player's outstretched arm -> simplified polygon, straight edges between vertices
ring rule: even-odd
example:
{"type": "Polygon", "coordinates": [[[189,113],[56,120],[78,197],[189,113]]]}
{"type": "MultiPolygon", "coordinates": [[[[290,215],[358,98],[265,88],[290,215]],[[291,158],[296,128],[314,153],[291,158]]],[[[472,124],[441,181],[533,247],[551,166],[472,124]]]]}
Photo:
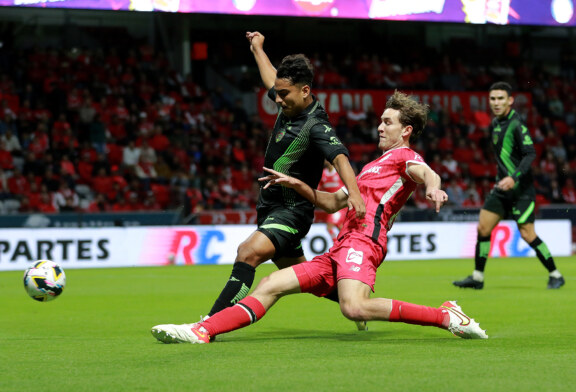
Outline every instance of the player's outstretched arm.
{"type": "Polygon", "coordinates": [[[333,162],[335,168],[349,193],[347,203],[349,209],[354,209],[356,212],[356,217],[360,219],[364,218],[366,211],[365,203],[361,196],[356,180],[355,174],[350,164],[347,156],[343,154],[338,154],[333,162]]]}
{"type": "Polygon", "coordinates": [[[434,203],[436,212],[439,212],[441,206],[448,200],[448,196],[444,191],[440,189],[441,183],[441,179],[439,175],[426,165],[420,164],[416,164],[410,163],[407,170],[410,175],[416,182],[424,184],[426,188],[426,198],[434,203]]]}
{"type": "Polygon", "coordinates": [[[268,90],[274,86],[276,75],[276,69],[271,63],[263,48],[263,45],[265,37],[259,32],[246,32],[246,37],[250,43],[250,49],[253,54],[255,59],[264,85],[268,90]]]}
{"type": "Polygon", "coordinates": [[[265,167],[264,170],[270,174],[264,177],[257,179],[262,182],[266,182],[263,189],[267,189],[269,186],[276,185],[281,185],[295,190],[304,197],[316,206],[329,213],[334,213],[347,206],[348,195],[346,195],[344,191],[340,190],[334,193],[320,191],[313,189],[302,181],[295,178],[265,167]]]}

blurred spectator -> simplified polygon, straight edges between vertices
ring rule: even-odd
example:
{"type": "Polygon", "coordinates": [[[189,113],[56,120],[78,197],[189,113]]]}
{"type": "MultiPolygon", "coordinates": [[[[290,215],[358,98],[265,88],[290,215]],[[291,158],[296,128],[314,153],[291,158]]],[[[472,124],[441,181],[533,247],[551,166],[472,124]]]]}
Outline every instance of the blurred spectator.
{"type": "Polygon", "coordinates": [[[79,125],[82,133],[86,134],[90,125],[98,114],[95,106],[93,103],[92,97],[88,95],[80,107],[78,111],[79,125]]]}
{"type": "Polygon", "coordinates": [[[139,159],[138,163],[141,162],[152,165],[155,164],[157,159],[155,150],[151,147],[150,146],[147,139],[143,139],[140,148],[140,152],[139,159]]]}
{"type": "Polygon", "coordinates": [[[446,192],[448,196],[448,204],[453,206],[460,207],[463,205],[465,199],[465,195],[463,190],[458,181],[457,177],[452,176],[446,188],[446,192]]]}
{"type": "Polygon", "coordinates": [[[87,212],[92,212],[92,213],[109,211],[110,207],[111,206],[107,203],[105,195],[101,193],[97,193],[95,197],[89,205],[87,209],[87,212]]]}
{"type": "Polygon", "coordinates": [[[11,193],[11,192],[8,186],[8,177],[3,169],[0,166],[0,200],[10,197],[11,193]]]}
{"type": "Polygon", "coordinates": [[[89,139],[93,147],[99,154],[103,154],[106,152],[106,148],[107,132],[106,125],[102,122],[99,114],[94,114],[92,121],[88,125],[89,139]]]}
{"type": "Polygon", "coordinates": [[[149,188],[152,179],[157,178],[157,174],[153,163],[147,161],[141,154],[139,162],[134,168],[136,176],[146,184],[146,188],[149,188]]]}
{"type": "Polygon", "coordinates": [[[6,151],[8,151],[14,156],[20,156],[22,148],[18,137],[14,134],[12,129],[7,129],[5,134],[0,136],[0,146],[3,144],[6,151]]]}
{"type": "Polygon", "coordinates": [[[574,180],[571,178],[567,178],[564,186],[562,189],[562,197],[566,203],[572,204],[576,204],[576,189],[574,185],[574,180]]]}
{"type": "Polygon", "coordinates": [[[133,168],[137,165],[140,160],[141,148],[135,146],[135,142],[132,140],[130,140],[127,146],[124,147],[123,152],[123,164],[129,168],[133,168]]]}
{"type": "Polygon", "coordinates": [[[66,181],[61,181],[59,188],[54,194],[53,198],[53,202],[55,207],[58,211],[63,211],[70,212],[75,210],[79,205],[79,197],[77,193],[73,190],[70,187],[66,181]]]}
{"type": "Polygon", "coordinates": [[[59,211],[57,209],[53,202],[52,198],[49,192],[45,190],[43,192],[42,190],[40,197],[40,201],[38,204],[37,208],[38,212],[47,213],[55,213],[59,211]]]}
{"type": "Polygon", "coordinates": [[[103,195],[107,194],[112,191],[113,187],[113,180],[108,174],[104,167],[100,167],[96,173],[96,175],[92,178],[91,185],[92,189],[98,194],[103,194],[103,195]]]}
{"type": "Polygon", "coordinates": [[[76,167],[73,162],[71,162],[68,155],[64,154],[61,159],[60,164],[60,173],[62,178],[68,181],[69,184],[74,184],[78,177],[76,170],[76,167]]]}
{"type": "Polygon", "coordinates": [[[448,173],[449,176],[452,177],[459,176],[460,172],[460,168],[459,163],[454,159],[452,151],[451,152],[450,150],[445,153],[443,161],[442,159],[442,164],[445,169],[448,173]]]}
{"type": "Polygon", "coordinates": [[[165,184],[169,183],[170,179],[172,176],[172,171],[170,167],[162,155],[159,155],[156,162],[153,166],[154,170],[156,173],[156,177],[158,181],[165,184]]]}
{"type": "Polygon", "coordinates": [[[465,198],[461,205],[464,207],[473,207],[477,208],[483,206],[483,201],[475,187],[470,187],[472,188],[467,189],[465,193],[465,198]]]}
{"type": "Polygon", "coordinates": [[[19,169],[15,169],[12,176],[8,177],[7,181],[7,185],[10,192],[14,195],[21,195],[29,191],[29,183],[26,177],[21,173],[19,169]]]}
{"type": "Polygon", "coordinates": [[[170,146],[170,141],[163,133],[162,126],[156,125],[153,129],[149,138],[148,143],[152,149],[153,149],[157,152],[163,152],[167,150],[170,146]]]}
{"type": "Polygon", "coordinates": [[[7,149],[5,140],[0,139],[0,168],[1,168],[6,171],[12,171],[14,168],[14,160],[11,152],[7,149]]]}

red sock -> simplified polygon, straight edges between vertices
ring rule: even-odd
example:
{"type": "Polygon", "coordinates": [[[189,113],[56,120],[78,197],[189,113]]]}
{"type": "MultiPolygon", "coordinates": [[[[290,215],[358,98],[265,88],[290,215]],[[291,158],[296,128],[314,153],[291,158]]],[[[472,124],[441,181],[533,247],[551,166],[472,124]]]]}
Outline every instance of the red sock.
{"type": "Polygon", "coordinates": [[[219,334],[229,332],[249,325],[261,319],[265,315],[266,310],[262,304],[256,299],[254,297],[248,296],[232,307],[226,308],[210,317],[209,319],[201,323],[201,326],[206,329],[211,337],[213,337],[219,334]]]}
{"type": "Polygon", "coordinates": [[[425,326],[435,326],[443,328],[446,328],[449,320],[449,315],[445,310],[441,309],[394,300],[392,300],[392,308],[389,320],[391,322],[400,322],[425,326]]]}

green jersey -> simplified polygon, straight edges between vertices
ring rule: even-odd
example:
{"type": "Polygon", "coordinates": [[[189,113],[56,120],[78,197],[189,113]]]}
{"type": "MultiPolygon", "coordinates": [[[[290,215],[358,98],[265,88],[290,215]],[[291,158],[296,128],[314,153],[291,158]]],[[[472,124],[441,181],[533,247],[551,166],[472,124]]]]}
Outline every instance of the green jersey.
{"type": "MultiPolygon", "coordinates": [[[[342,154],[348,155],[348,151],[342,144],[328,120],[328,115],[317,99],[313,96],[313,102],[297,116],[290,118],[284,115],[279,106],[279,112],[265,154],[265,166],[299,179],[314,189],[318,187],[322,175],[325,158],[331,162],[337,155],[342,154]]],[[[310,202],[292,189],[277,185],[261,190],[257,207],[267,209],[279,207],[288,208],[297,213],[308,215],[313,215],[314,207],[310,202]]],[[[276,91],[272,88],[268,93],[268,97],[275,100],[276,91]]]]}
{"type": "Polygon", "coordinates": [[[528,129],[523,122],[519,115],[515,110],[511,110],[505,118],[501,119],[497,118],[493,119],[490,129],[490,133],[492,138],[492,143],[497,161],[497,182],[505,177],[510,176],[516,181],[515,190],[520,191],[533,186],[533,177],[531,169],[531,165],[536,156],[535,148],[528,129]]]}

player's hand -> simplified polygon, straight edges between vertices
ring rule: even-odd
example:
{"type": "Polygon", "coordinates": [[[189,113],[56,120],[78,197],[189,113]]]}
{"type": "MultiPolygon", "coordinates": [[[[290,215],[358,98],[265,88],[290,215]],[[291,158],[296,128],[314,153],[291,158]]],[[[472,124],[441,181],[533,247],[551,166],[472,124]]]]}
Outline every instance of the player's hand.
{"type": "Polygon", "coordinates": [[[440,210],[441,206],[445,204],[448,199],[448,196],[443,190],[437,189],[431,191],[427,191],[426,196],[427,200],[428,200],[432,201],[435,205],[435,211],[438,213],[440,210]]]}
{"type": "Polygon", "coordinates": [[[359,195],[350,195],[349,194],[347,202],[349,211],[350,209],[354,209],[356,213],[356,218],[359,219],[363,219],[366,213],[366,209],[365,204],[361,196],[359,195]]]}
{"type": "Polygon", "coordinates": [[[246,37],[250,43],[250,50],[255,53],[255,50],[262,49],[263,47],[265,37],[262,34],[258,32],[246,32],[246,37]]]}
{"type": "Polygon", "coordinates": [[[497,183],[496,187],[502,190],[503,191],[507,191],[514,188],[516,182],[515,181],[511,176],[507,176],[502,179],[497,183]]]}
{"type": "Polygon", "coordinates": [[[269,175],[262,177],[258,178],[258,181],[263,182],[267,182],[262,189],[266,189],[273,185],[281,185],[286,187],[293,188],[301,181],[295,178],[271,169],[264,167],[264,170],[270,173],[269,175]]]}

